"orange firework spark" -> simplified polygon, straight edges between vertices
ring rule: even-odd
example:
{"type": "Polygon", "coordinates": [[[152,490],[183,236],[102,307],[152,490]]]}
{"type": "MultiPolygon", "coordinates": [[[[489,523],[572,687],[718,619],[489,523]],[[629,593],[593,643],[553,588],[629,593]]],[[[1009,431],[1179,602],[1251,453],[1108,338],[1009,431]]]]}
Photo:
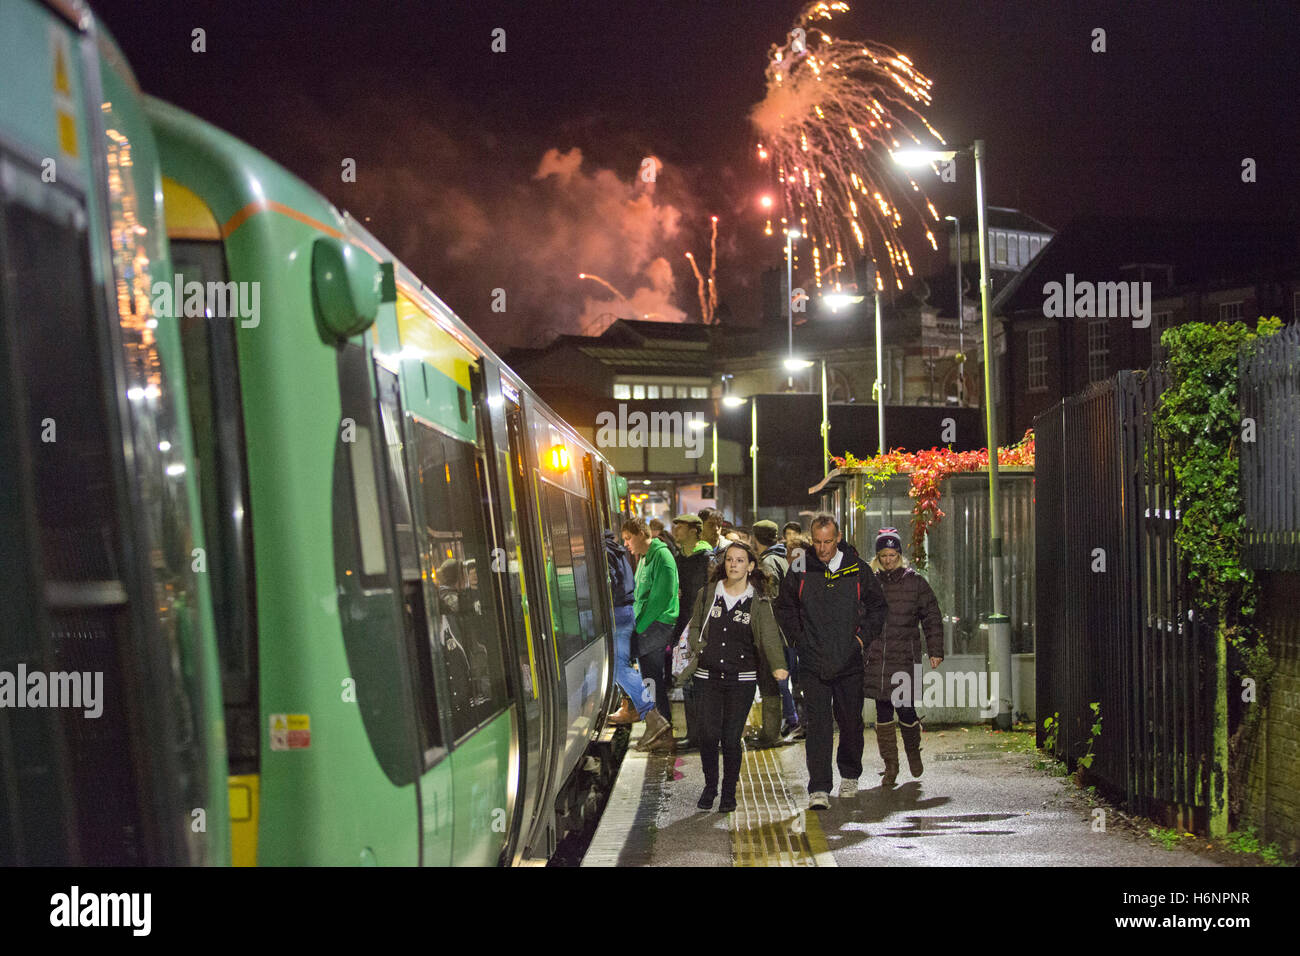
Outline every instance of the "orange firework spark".
{"type": "Polygon", "coordinates": [[[855,277],[853,263],[863,257],[883,263],[877,273],[877,288],[883,288],[882,272],[890,272],[899,290],[913,269],[901,235],[914,213],[933,249],[938,245],[925,217],[937,222],[940,215],[913,178],[893,163],[888,153],[906,144],[927,145],[911,129],[916,125],[940,143],[946,142],[919,111],[931,103],[931,83],[904,54],[882,44],[835,39],[818,25],[849,9],[846,3],[820,0],[803,9],[784,45],[772,47],[766,72],[767,96],[751,111],[751,119],[762,137],[759,159],[772,165],[784,198],[786,219],[800,222],[814,249],[814,262],[830,261],[838,284],[841,269],[855,277]]]}
{"type": "Polygon", "coordinates": [[[711,221],[711,239],[710,243],[711,259],[707,282],[702,274],[692,253],[688,251],[685,256],[690,263],[696,279],[701,310],[702,322],[707,325],[714,323],[718,300],[716,281],[717,237],[718,216],[712,216],[711,221]]]}

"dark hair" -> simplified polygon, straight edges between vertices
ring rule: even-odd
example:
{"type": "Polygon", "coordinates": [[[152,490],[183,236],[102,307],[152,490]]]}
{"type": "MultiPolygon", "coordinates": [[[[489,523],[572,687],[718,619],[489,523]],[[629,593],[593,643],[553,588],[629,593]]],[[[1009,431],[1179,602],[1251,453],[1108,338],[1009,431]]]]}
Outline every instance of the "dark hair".
{"type": "Polygon", "coordinates": [[[645,522],[641,517],[634,516],[624,521],[621,527],[621,531],[637,536],[649,535],[649,531],[645,522]]]}
{"type": "Polygon", "coordinates": [[[839,534],[839,529],[837,519],[831,514],[822,512],[817,514],[812,518],[810,526],[810,531],[814,531],[818,528],[829,524],[834,527],[837,535],[839,534]]]}
{"type": "Polygon", "coordinates": [[[697,513],[702,522],[707,523],[711,520],[717,519],[721,524],[722,518],[721,512],[714,508],[710,507],[706,507],[699,510],[697,513]]]}
{"type": "Polygon", "coordinates": [[[755,526],[752,532],[753,536],[759,543],[765,547],[769,547],[777,541],[777,533],[775,528],[766,526],[755,526]]]}
{"type": "Polygon", "coordinates": [[[663,522],[657,518],[652,518],[648,524],[649,528],[657,534],[663,531],[665,527],[663,522]]]}
{"type": "Polygon", "coordinates": [[[791,521],[785,524],[782,529],[782,533],[793,529],[798,535],[803,535],[803,530],[802,526],[799,522],[791,521]]]}
{"type": "Polygon", "coordinates": [[[721,557],[709,576],[708,583],[715,584],[726,579],[726,557],[730,550],[738,548],[744,551],[754,566],[748,577],[748,583],[754,587],[756,595],[761,596],[768,594],[770,579],[752,548],[742,542],[730,542],[722,553],[721,557]]]}

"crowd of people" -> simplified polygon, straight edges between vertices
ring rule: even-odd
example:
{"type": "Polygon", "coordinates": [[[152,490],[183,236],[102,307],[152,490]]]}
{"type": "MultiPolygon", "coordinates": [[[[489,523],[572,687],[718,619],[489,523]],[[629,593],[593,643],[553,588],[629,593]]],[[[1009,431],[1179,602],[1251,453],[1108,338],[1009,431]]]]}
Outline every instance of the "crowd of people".
{"type": "Polygon", "coordinates": [[[833,759],[840,776],[839,798],[853,798],[863,773],[864,703],[874,704],[882,786],[893,787],[899,774],[898,735],[902,740],[911,776],[921,776],[921,722],[911,697],[899,698],[894,674],[907,673],[925,658],[936,669],[944,657],[942,620],[936,598],[925,578],[908,566],[897,529],[881,528],[870,563],[842,536],[834,515],[814,515],[806,536],[800,522],[756,521],[752,528],[730,526],[716,508],[674,517],[669,528],[657,519],[628,518],[621,527],[622,547],[610,531],[605,537],[616,610],[616,678],[625,696],[611,723],[646,725],[634,746],[641,751],[699,751],[706,785],[697,804],[702,809],[735,810],[746,724],[757,690],[762,702],[758,733],[748,744],[756,750],[806,740],[809,810],[829,809],[833,759]],[[686,734],[674,737],[670,696],[673,686],[681,688],[686,734]]]}

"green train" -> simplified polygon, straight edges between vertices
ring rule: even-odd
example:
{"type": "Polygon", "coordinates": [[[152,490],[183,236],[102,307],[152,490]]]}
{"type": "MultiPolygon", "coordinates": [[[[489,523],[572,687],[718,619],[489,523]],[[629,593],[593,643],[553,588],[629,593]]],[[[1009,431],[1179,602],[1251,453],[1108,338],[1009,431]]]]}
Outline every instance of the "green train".
{"type": "Polygon", "coordinates": [[[613,616],[600,532],[619,525],[628,487],[596,449],[551,412],[439,298],[354,220],[256,150],[180,110],[141,94],[120,51],[75,0],[7,0],[0,8],[0,448],[0,588],[7,614],[0,628],[0,864],[487,865],[546,861],[566,833],[587,823],[597,790],[609,784],[613,616]]]}

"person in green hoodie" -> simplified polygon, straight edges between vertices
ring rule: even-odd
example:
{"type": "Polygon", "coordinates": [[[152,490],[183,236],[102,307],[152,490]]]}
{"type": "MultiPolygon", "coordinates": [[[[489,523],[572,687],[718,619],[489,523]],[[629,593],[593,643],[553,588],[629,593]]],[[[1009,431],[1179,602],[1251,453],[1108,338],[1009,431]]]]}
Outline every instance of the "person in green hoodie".
{"type": "Polygon", "coordinates": [[[664,661],[665,650],[676,637],[674,629],[679,613],[677,566],[666,545],[652,534],[642,518],[634,517],[624,522],[621,529],[626,547],[639,559],[635,575],[633,640],[641,676],[646,683],[645,695],[656,704],[645,716],[646,728],[635,749],[644,751],[666,734],[671,743],[669,692],[671,688],[665,674],[664,661]]]}

